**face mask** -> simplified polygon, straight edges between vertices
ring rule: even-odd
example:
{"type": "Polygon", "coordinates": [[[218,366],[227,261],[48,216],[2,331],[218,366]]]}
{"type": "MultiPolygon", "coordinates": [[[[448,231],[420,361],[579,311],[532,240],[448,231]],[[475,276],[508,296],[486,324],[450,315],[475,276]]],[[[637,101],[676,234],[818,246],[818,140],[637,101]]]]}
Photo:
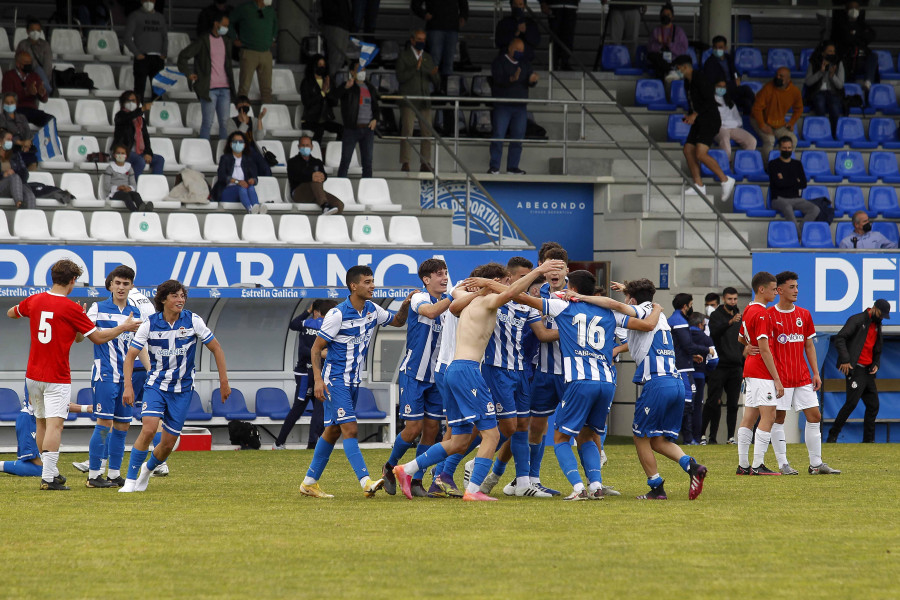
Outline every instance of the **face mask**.
{"type": "Polygon", "coordinates": [[[251,107],[247,106],[241,106],[237,108],[238,112],[245,114],[249,113],[251,107]]]}
{"type": "Polygon", "coordinates": [[[365,82],[366,76],[366,72],[364,71],[358,71],[355,76],[357,81],[360,82],[365,82]]]}
{"type": "Polygon", "coordinates": [[[21,70],[22,72],[27,74],[32,72],[33,70],[33,65],[29,64],[23,66],[21,70]]]}
{"type": "Polygon", "coordinates": [[[792,151],[780,151],[780,156],[784,159],[790,159],[793,153],[792,151]]]}
{"type": "Polygon", "coordinates": [[[155,3],[153,2],[145,2],[141,5],[145,11],[149,13],[154,11],[155,7],[155,3]]]}
{"type": "Polygon", "coordinates": [[[327,68],[323,66],[317,66],[315,69],[315,74],[321,77],[328,75],[327,68]]]}
{"type": "Polygon", "coordinates": [[[28,36],[31,40],[36,41],[40,39],[41,39],[41,31],[39,30],[33,30],[28,33],[28,36]]]}
{"type": "Polygon", "coordinates": [[[776,77],[773,81],[774,86],[777,88],[782,88],[784,87],[784,83],[783,79],[779,78],[776,77]]]}
{"type": "Polygon", "coordinates": [[[124,103],[124,109],[129,112],[135,111],[137,109],[137,105],[136,102],[131,101],[124,103]]]}
{"type": "Polygon", "coordinates": [[[725,51],[724,49],[716,49],[715,48],[714,53],[718,58],[720,58],[724,57],[725,51]]]}
{"type": "Polygon", "coordinates": [[[245,145],[243,141],[234,141],[231,145],[233,151],[240,153],[244,150],[245,145]]]}
{"type": "Polygon", "coordinates": [[[706,312],[707,316],[710,316],[716,309],[716,307],[709,305],[710,306],[706,306],[706,312]]]}
{"type": "Polygon", "coordinates": [[[694,311],[693,311],[692,307],[685,307],[684,309],[684,313],[685,317],[690,317],[691,313],[692,315],[694,311]]]}
{"type": "Polygon", "coordinates": [[[514,51],[513,56],[513,60],[517,61],[521,61],[524,57],[524,53],[520,51],[514,51]]]}
{"type": "Polygon", "coordinates": [[[414,42],[413,46],[416,50],[420,51],[424,50],[425,46],[425,42],[414,42]]]}
{"type": "Polygon", "coordinates": [[[300,155],[304,157],[308,157],[310,156],[312,152],[312,148],[308,147],[300,147],[299,150],[300,155]]]}
{"type": "Polygon", "coordinates": [[[716,90],[716,95],[722,97],[727,93],[727,88],[717,87],[716,90]]]}
{"type": "Polygon", "coordinates": [[[7,151],[11,150],[13,146],[13,141],[11,140],[7,140],[3,142],[3,149],[7,151]]]}
{"type": "Polygon", "coordinates": [[[673,72],[675,72],[677,79],[683,79],[684,77],[684,73],[681,71],[677,69],[673,72]]]}
{"type": "Polygon", "coordinates": [[[3,106],[3,110],[7,113],[14,113],[16,110],[16,105],[14,104],[8,104],[3,106]]]}
{"type": "Polygon", "coordinates": [[[116,154],[115,157],[116,162],[120,163],[124,163],[126,159],[127,158],[125,154],[116,154]]]}
{"type": "Polygon", "coordinates": [[[220,36],[225,36],[228,32],[228,27],[220,26],[217,31],[220,36]]]}
{"type": "Polygon", "coordinates": [[[871,223],[867,223],[862,227],[863,231],[867,233],[871,231],[872,229],[872,225],[871,223]]]}
{"type": "Polygon", "coordinates": [[[661,23],[663,26],[667,26],[671,24],[672,23],[672,19],[673,18],[668,15],[662,15],[660,19],[661,23]]]}
{"type": "Polygon", "coordinates": [[[851,20],[855,20],[859,17],[860,11],[857,9],[849,9],[848,12],[848,16],[851,20]]]}

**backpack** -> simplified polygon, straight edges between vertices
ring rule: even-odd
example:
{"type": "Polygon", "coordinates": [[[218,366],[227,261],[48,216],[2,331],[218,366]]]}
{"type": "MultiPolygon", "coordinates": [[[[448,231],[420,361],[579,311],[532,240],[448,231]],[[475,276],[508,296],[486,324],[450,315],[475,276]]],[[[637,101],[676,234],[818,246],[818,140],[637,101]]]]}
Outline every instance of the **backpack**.
{"type": "Polygon", "coordinates": [[[820,210],[819,214],[816,219],[816,221],[822,221],[831,224],[833,221],[835,213],[834,208],[830,199],[823,197],[819,197],[808,200],[817,206],[820,210]]]}
{"type": "Polygon", "coordinates": [[[228,426],[230,442],[235,445],[239,445],[241,450],[252,449],[260,450],[261,444],[260,437],[258,429],[256,425],[245,421],[230,421],[228,426]]]}

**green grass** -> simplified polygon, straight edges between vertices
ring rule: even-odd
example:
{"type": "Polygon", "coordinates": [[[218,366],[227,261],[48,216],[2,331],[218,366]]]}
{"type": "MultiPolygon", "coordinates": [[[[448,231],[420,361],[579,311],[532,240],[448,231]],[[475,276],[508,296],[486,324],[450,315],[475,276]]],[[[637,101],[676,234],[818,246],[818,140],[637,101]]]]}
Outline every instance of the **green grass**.
{"type": "MultiPolygon", "coordinates": [[[[641,503],[632,498],[645,490],[645,480],[630,443],[609,444],[604,480],[624,492],[622,497],[593,502],[504,498],[498,487],[501,502],[472,504],[453,500],[408,500],[384,495],[365,500],[342,451],[336,451],[320,483],[335,499],[315,500],[296,493],[312,451],[177,453],[170,461],[172,476],[152,480],[147,493],[126,495],[82,488],[84,477],[69,466],[84,455],[64,454],[59,464],[74,489],[58,493],[39,492],[37,479],[0,475],[0,563],[5,566],[0,588],[1,598],[356,598],[443,597],[447,598],[638,597],[669,598],[897,598],[900,569],[900,529],[897,525],[900,445],[826,445],[826,461],[845,472],[840,476],[735,477],[736,451],[733,446],[697,447],[695,455],[711,469],[702,497],[687,501],[687,478],[675,463],[660,463],[670,501],[641,503]]],[[[569,491],[551,449],[544,460],[544,484],[569,491]]],[[[805,472],[806,454],[803,445],[790,445],[789,456],[805,472]]],[[[370,469],[378,470],[389,452],[365,451],[370,469]]]]}

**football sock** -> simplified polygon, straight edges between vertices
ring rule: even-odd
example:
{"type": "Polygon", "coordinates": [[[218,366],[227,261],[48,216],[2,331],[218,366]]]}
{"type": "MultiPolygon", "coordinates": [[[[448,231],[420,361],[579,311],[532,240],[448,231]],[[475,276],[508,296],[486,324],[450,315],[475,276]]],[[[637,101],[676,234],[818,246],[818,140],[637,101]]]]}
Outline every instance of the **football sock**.
{"type": "Polygon", "coordinates": [[[164,461],[161,461],[156,457],[154,453],[151,453],[147,462],[147,466],[150,471],[154,470],[164,461]]]}
{"type": "Polygon", "coordinates": [[[443,471],[445,461],[441,461],[435,465],[434,466],[432,474],[433,478],[437,478],[443,471]]]}
{"type": "Polygon", "coordinates": [[[130,455],[130,461],[127,474],[126,479],[131,480],[136,480],[140,473],[141,468],[150,450],[141,451],[133,448],[130,455]]]}
{"type": "Polygon", "coordinates": [[[583,489],[583,484],[580,473],[578,469],[578,464],[569,442],[568,441],[555,444],[554,449],[560,467],[568,480],[572,485],[581,484],[583,489]]]}
{"type": "Polygon", "coordinates": [[[387,462],[390,466],[395,466],[400,463],[401,460],[409,448],[411,448],[412,444],[404,440],[399,433],[395,440],[391,454],[387,462]]]}
{"type": "Polygon", "coordinates": [[[442,444],[436,444],[431,446],[420,456],[415,460],[408,463],[404,466],[404,471],[415,479],[421,479],[421,477],[413,476],[415,474],[424,473],[424,469],[446,459],[448,455],[442,444]]]}
{"type": "Polygon", "coordinates": [[[602,483],[600,482],[590,482],[589,487],[590,492],[594,492],[598,490],[602,489],[602,483]]]}
{"type": "Polygon", "coordinates": [[[123,460],[125,448],[125,443],[127,431],[114,429],[110,433],[107,443],[109,456],[109,461],[108,463],[110,472],[116,471],[120,471],[123,460]]]}
{"type": "Polygon", "coordinates": [[[739,464],[742,468],[750,468],[749,455],[749,450],[753,437],[753,433],[751,429],[743,427],[739,427],[737,434],[737,441],[739,464]]]}
{"type": "Polygon", "coordinates": [[[540,470],[545,448],[545,443],[543,437],[541,442],[536,444],[529,443],[530,457],[530,461],[529,474],[533,482],[538,482],[540,479],[540,470]]]}
{"type": "Polygon", "coordinates": [[[12,475],[23,476],[42,476],[42,468],[41,466],[29,461],[7,461],[5,462],[0,462],[0,472],[5,472],[12,475]]]}
{"type": "Polygon", "coordinates": [[[355,438],[345,438],[343,444],[344,452],[354,471],[358,480],[360,480],[370,475],[363,457],[359,448],[358,440],[355,438]]]}
{"type": "Polygon", "coordinates": [[[481,440],[481,436],[476,436],[464,453],[451,455],[444,461],[443,474],[445,474],[452,478],[455,474],[455,472],[460,462],[480,444],[481,440]]]}
{"type": "Polygon", "coordinates": [[[323,437],[319,437],[314,451],[314,455],[309,467],[304,483],[307,485],[314,483],[320,478],[327,464],[334,447],[334,445],[327,442],[323,437]]]}
{"type": "Polygon", "coordinates": [[[658,473],[650,477],[648,477],[647,482],[648,486],[652,489],[656,488],[663,484],[664,481],[658,473]]]}
{"type": "Polygon", "coordinates": [[[681,457],[678,461],[679,465],[686,473],[689,472],[690,464],[692,460],[693,460],[691,456],[686,455],[681,457]]]}
{"type": "Polygon", "coordinates": [[[528,431],[516,431],[511,437],[510,447],[515,463],[515,472],[517,477],[526,477],[530,475],[530,451],[528,441],[528,431]]]}
{"type": "MultiPolygon", "coordinates": [[[[417,463],[419,458],[429,450],[432,446],[428,444],[419,443],[416,449],[416,455],[417,463]]],[[[424,468],[418,468],[420,469],[414,473],[413,479],[423,480],[424,475],[424,468]]],[[[446,457],[446,453],[444,453],[444,457],[446,457]]],[[[418,464],[424,464],[423,462],[418,464]]],[[[431,466],[430,464],[427,466],[431,466]]]]}
{"type": "Polygon", "coordinates": [[[805,442],[808,450],[809,458],[809,465],[815,467],[822,464],[821,447],[822,443],[821,436],[821,423],[812,423],[807,420],[805,427],[805,442]]]}
{"type": "Polygon", "coordinates": [[[154,436],[152,440],[151,446],[154,447],[159,444],[161,440],[162,433],[163,432],[159,431],[154,436]]]}
{"type": "Polygon", "coordinates": [[[597,482],[598,486],[602,481],[601,469],[600,462],[601,462],[600,451],[595,442],[592,440],[578,446],[578,451],[585,474],[588,480],[592,485],[597,482]]]}
{"type": "Polygon", "coordinates": [[[59,456],[59,451],[54,452],[46,452],[42,453],[41,458],[43,463],[42,474],[42,479],[46,481],[52,481],[58,473],[57,464],[59,456]]]}
{"type": "Polygon", "coordinates": [[[89,442],[89,468],[91,472],[91,477],[97,477],[101,469],[101,462],[106,456],[106,443],[107,437],[110,431],[110,427],[97,424],[94,428],[92,435],[89,442]]]}
{"type": "Polygon", "coordinates": [[[491,459],[489,458],[476,457],[474,460],[474,465],[467,490],[473,493],[479,491],[480,487],[488,473],[491,466],[491,459]]]}
{"type": "Polygon", "coordinates": [[[110,479],[116,479],[120,477],[121,475],[120,470],[116,469],[109,469],[107,473],[107,477],[110,479]]]}
{"type": "Polygon", "coordinates": [[[494,460],[492,470],[493,473],[498,476],[502,476],[505,472],[508,463],[500,461],[499,457],[494,460]]]}
{"type": "Polygon", "coordinates": [[[774,423],[771,430],[771,444],[776,458],[776,462],[779,467],[789,463],[786,454],[786,440],[784,426],[784,424],[774,423]]]}
{"type": "Polygon", "coordinates": [[[752,467],[756,468],[763,464],[765,456],[769,446],[772,435],[771,432],[767,432],[757,428],[754,444],[754,454],[752,467]]]}

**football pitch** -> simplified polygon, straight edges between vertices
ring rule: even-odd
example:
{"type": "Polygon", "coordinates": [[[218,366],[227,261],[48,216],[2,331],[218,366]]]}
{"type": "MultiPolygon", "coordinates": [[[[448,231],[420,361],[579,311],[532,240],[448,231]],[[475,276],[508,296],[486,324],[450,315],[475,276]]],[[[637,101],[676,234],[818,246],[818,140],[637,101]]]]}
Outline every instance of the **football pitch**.
{"type": "MultiPolygon", "coordinates": [[[[342,451],[336,449],[320,483],[335,499],[321,500],[303,497],[297,491],[313,451],[176,452],[170,461],[171,476],[152,479],[147,493],[123,495],[112,490],[83,488],[85,478],[69,464],[85,455],[63,454],[60,469],[68,477],[72,492],[40,492],[38,479],[0,475],[0,560],[4,566],[0,598],[395,598],[640,598],[897,598],[900,594],[900,527],[897,523],[900,445],[824,445],[825,461],[844,472],[836,476],[807,476],[805,446],[789,445],[788,454],[801,476],[736,477],[736,447],[722,445],[690,448],[711,471],[700,499],[688,502],[688,477],[672,462],[659,463],[670,500],[644,503],[633,498],[647,489],[630,440],[618,439],[608,445],[604,481],[622,491],[622,497],[571,503],[557,499],[505,498],[499,485],[494,492],[500,503],[473,503],[444,499],[364,498],[342,451]]],[[[544,485],[570,492],[550,448],[543,465],[544,485]]],[[[364,450],[370,470],[379,471],[389,451],[364,450]]]]}

